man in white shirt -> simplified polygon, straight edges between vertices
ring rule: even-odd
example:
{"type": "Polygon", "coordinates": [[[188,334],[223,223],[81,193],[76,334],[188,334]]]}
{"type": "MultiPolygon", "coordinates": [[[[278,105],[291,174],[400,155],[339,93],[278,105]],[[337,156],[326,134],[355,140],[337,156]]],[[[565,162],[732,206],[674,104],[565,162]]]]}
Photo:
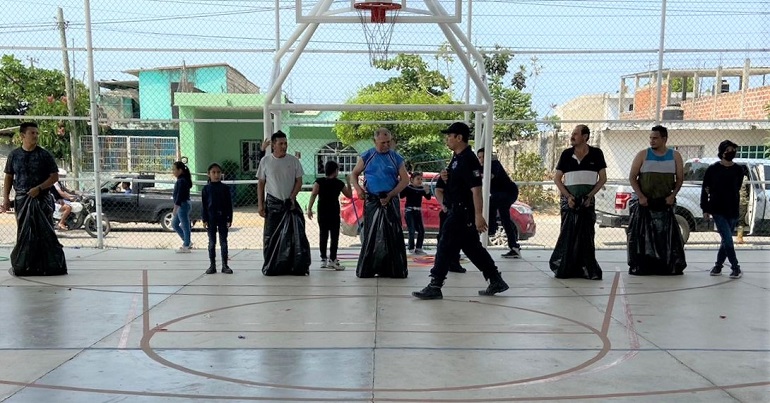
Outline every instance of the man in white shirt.
{"type": "Polygon", "coordinates": [[[264,238],[265,265],[262,272],[267,275],[289,274],[304,275],[309,273],[309,247],[304,227],[304,219],[296,198],[301,189],[302,183],[303,170],[300,161],[296,157],[287,154],[287,136],[281,130],[271,136],[272,152],[261,159],[257,172],[258,184],[258,209],[260,216],[265,217],[264,238]],[[276,239],[276,235],[283,234],[277,226],[287,211],[292,212],[295,219],[302,221],[302,225],[298,226],[300,233],[291,235],[292,239],[276,239]],[[281,245],[286,245],[297,240],[300,244],[292,246],[302,249],[307,248],[307,258],[305,263],[305,250],[302,251],[302,262],[291,260],[297,257],[286,260],[274,253],[281,250],[281,245]]]}

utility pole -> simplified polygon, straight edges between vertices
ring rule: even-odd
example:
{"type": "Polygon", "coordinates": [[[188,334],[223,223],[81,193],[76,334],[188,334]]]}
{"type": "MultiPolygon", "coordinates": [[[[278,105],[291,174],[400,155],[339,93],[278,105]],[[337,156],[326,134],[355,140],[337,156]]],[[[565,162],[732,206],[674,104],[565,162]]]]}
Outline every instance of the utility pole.
{"type": "MultiPolygon", "coordinates": [[[[63,70],[65,78],[65,88],[67,100],[68,114],[69,117],[75,117],[75,99],[69,61],[69,56],[67,51],[66,28],[66,24],[63,14],[63,9],[59,7],[57,16],[62,48],[63,64],[63,70]]],[[[75,179],[74,184],[75,190],[79,189],[79,183],[77,180],[79,176],[78,158],[79,154],[78,145],[78,121],[70,120],[70,126],[71,172],[71,176],[75,179]]]]}

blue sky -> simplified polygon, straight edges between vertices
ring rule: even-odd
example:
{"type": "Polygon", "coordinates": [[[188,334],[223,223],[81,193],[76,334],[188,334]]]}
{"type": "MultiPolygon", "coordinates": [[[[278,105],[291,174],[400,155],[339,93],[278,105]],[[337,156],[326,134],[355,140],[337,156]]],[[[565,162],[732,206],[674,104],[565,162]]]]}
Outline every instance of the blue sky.
{"type": "MultiPolygon", "coordinates": [[[[534,106],[541,116],[550,112],[550,107],[585,93],[617,92],[621,75],[657,68],[657,53],[549,54],[543,51],[584,50],[640,50],[658,49],[661,1],[606,0],[584,1],[542,0],[475,0],[472,39],[477,46],[488,47],[498,44],[515,50],[514,64],[529,64],[534,56],[542,67],[541,75],[530,80],[527,90],[533,92],[534,106]]],[[[269,86],[275,37],[274,1],[210,0],[136,0],[130,3],[114,0],[93,0],[92,5],[94,46],[98,48],[162,48],[174,51],[97,51],[95,70],[97,79],[130,79],[123,70],[171,65],[227,62],[265,90],[269,86]],[[177,49],[196,49],[205,51],[181,51],[177,49]]],[[[714,1],[710,0],[668,0],[666,47],[673,49],[741,49],[739,53],[675,53],[666,55],[665,68],[714,68],[718,66],[742,66],[744,58],[750,57],[754,65],[770,66],[770,54],[744,50],[770,47],[770,2],[759,0],[714,1]]],[[[56,7],[61,5],[70,24],[67,31],[69,41],[77,47],[85,46],[82,1],[24,1],[0,0],[2,9],[15,11],[0,14],[0,51],[47,68],[61,68],[61,52],[54,50],[13,50],[8,47],[58,47],[60,38],[55,28],[56,7]]],[[[351,96],[362,86],[386,78],[391,74],[370,68],[367,54],[333,54],[309,53],[302,56],[283,89],[297,103],[339,103],[351,96]]],[[[325,24],[319,28],[309,49],[366,50],[361,25],[325,24]]],[[[446,40],[436,25],[396,25],[391,50],[436,49],[446,40]]],[[[448,65],[426,55],[428,61],[454,78],[456,98],[460,99],[464,90],[464,72],[458,62],[448,65]]],[[[281,37],[284,41],[295,28],[294,1],[281,0],[281,37]]],[[[84,52],[74,52],[76,78],[83,79],[86,59],[84,52]]],[[[763,78],[757,77],[752,84],[757,86],[763,78]]],[[[465,17],[461,26],[465,31],[467,22],[465,17]]],[[[441,0],[446,7],[453,3],[441,0]]]]}

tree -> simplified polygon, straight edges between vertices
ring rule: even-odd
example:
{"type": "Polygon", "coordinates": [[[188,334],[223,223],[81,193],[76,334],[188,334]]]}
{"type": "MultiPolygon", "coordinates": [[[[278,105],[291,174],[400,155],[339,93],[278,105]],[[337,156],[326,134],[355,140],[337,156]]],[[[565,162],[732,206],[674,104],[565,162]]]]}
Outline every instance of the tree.
{"type": "MultiPolygon", "coordinates": [[[[682,90],[682,80],[681,76],[676,78],[672,78],[670,84],[670,89],[671,93],[680,93],[682,90]]],[[[687,92],[692,92],[694,89],[694,77],[687,77],[686,84],[687,82],[687,92]]]]}
{"type": "MultiPolygon", "coordinates": [[[[64,74],[60,71],[24,66],[20,60],[11,55],[3,55],[0,59],[0,115],[20,115],[18,120],[0,121],[0,127],[6,127],[15,126],[24,121],[23,115],[52,116],[66,116],[68,113],[64,74]]],[[[62,159],[68,158],[70,151],[69,137],[68,133],[75,131],[82,134],[86,127],[83,123],[69,126],[63,125],[64,130],[59,130],[60,123],[53,120],[44,120],[38,122],[40,133],[40,145],[52,152],[55,158],[62,159]]],[[[75,111],[77,116],[88,116],[89,98],[88,89],[82,82],[74,80],[73,86],[75,93],[75,111]]],[[[21,139],[17,136],[13,139],[18,145],[21,139]]]]}
{"type": "MultiPolygon", "coordinates": [[[[511,74],[510,63],[514,56],[512,52],[495,45],[495,52],[482,53],[485,70],[487,74],[489,90],[494,101],[494,120],[528,120],[537,118],[537,114],[532,108],[532,95],[522,91],[526,88],[527,70],[524,65],[519,65],[518,69],[511,74]],[[506,77],[510,77],[510,81],[506,82],[506,77]]],[[[498,146],[508,141],[524,139],[534,136],[537,132],[537,126],[531,123],[508,123],[504,124],[495,124],[493,132],[493,139],[498,146]]],[[[532,58],[532,71],[529,75],[530,79],[539,74],[542,68],[536,58],[532,58]]]]}
{"type": "MultiPolygon", "coordinates": [[[[383,126],[389,129],[397,142],[398,151],[405,157],[409,166],[419,165],[421,170],[436,170],[444,165],[449,153],[444,144],[440,130],[445,128],[446,124],[430,124],[434,120],[454,120],[461,119],[461,114],[453,112],[422,112],[356,111],[343,113],[339,120],[370,121],[408,120],[427,122],[419,124],[338,124],[332,129],[343,143],[349,145],[361,140],[370,139],[377,128],[383,126]]],[[[347,101],[348,104],[415,104],[438,105],[455,103],[449,91],[452,81],[438,71],[429,69],[427,63],[418,55],[399,54],[395,58],[377,63],[376,67],[385,70],[397,70],[400,74],[385,81],[372,84],[361,89],[354,97],[347,101]]]]}

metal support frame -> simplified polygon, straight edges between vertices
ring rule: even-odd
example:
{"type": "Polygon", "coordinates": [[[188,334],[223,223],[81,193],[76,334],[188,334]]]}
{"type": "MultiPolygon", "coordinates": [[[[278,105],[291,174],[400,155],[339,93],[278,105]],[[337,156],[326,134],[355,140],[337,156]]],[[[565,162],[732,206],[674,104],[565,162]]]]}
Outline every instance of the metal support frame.
{"type": "MultiPolygon", "coordinates": [[[[309,17],[298,18],[298,22],[313,21],[300,23],[290,37],[277,51],[275,56],[274,79],[266,95],[263,114],[264,122],[264,137],[269,138],[274,131],[281,127],[275,124],[271,113],[275,111],[292,110],[332,110],[341,111],[352,110],[356,111],[367,110],[412,111],[416,110],[433,111],[475,111],[475,124],[476,144],[483,144],[491,158],[485,158],[483,169],[483,216],[489,223],[489,204],[491,169],[491,159],[494,110],[494,102],[487,86],[483,57],[460,28],[457,21],[451,19],[441,4],[434,0],[423,0],[433,16],[426,18],[426,23],[436,23],[442,31],[476,88],[476,104],[460,105],[317,105],[281,104],[276,101],[282,86],[314,34],[320,23],[350,22],[323,15],[330,9],[333,0],[321,0],[313,9],[309,17]],[[280,62],[291,50],[291,54],[282,70],[280,62]],[[476,63],[475,67],[471,61],[471,55],[476,63]]],[[[487,245],[488,235],[485,231],[482,235],[483,245],[487,245]]],[[[278,117],[275,122],[281,122],[278,117]]]]}
{"type": "Polygon", "coordinates": [[[93,144],[93,152],[95,192],[97,239],[97,248],[101,249],[104,245],[102,219],[102,210],[100,186],[101,182],[100,177],[100,168],[99,157],[100,153],[98,116],[97,93],[97,85],[94,75],[94,53],[92,41],[92,29],[90,9],[90,0],[84,0],[84,11],[86,44],[87,54],[89,96],[90,98],[90,118],[91,132],[93,144]]]}

